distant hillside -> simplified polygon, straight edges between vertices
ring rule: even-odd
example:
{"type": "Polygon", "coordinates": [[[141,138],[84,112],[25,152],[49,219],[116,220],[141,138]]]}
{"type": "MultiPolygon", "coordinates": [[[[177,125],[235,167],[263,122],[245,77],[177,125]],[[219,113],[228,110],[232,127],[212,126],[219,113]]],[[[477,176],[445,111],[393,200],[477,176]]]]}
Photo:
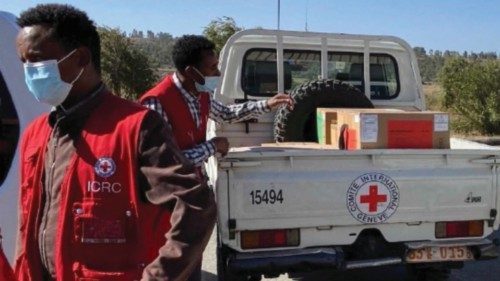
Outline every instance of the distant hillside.
{"type": "MultiPolygon", "coordinates": [[[[171,70],[174,68],[171,56],[172,48],[177,38],[168,33],[163,32],[155,33],[151,31],[138,31],[134,29],[131,33],[127,35],[137,47],[143,51],[145,55],[149,57],[154,67],[163,73],[167,70],[171,70]]],[[[470,52],[463,52],[461,55],[459,52],[446,50],[447,51],[432,50],[426,51],[425,47],[415,47],[414,50],[418,60],[422,81],[425,83],[436,81],[437,75],[447,59],[453,57],[463,57],[471,60],[486,59],[499,59],[498,53],[493,52],[482,52],[478,53],[470,52]]]]}
{"type": "Polygon", "coordinates": [[[156,33],[156,34],[148,30],[145,34],[141,31],[134,30],[128,36],[137,47],[144,52],[145,55],[149,57],[154,67],[161,69],[169,69],[173,67],[171,55],[173,45],[176,39],[171,34],[162,32],[156,33]]]}
{"type": "Polygon", "coordinates": [[[415,47],[414,50],[417,57],[418,62],[423,83],[426,83],[436,81],[439,72],[448,58],[456,57],[460,57],[465,58],[471,60],[495,60],[499,58],[497,53],[493,52],[482,52],[478,53],[470,52],[463,52],[461,55],[459,52],[446,50],[444,52],[436,50],[431,50],[427,52],[424,47],[415,47]]]}

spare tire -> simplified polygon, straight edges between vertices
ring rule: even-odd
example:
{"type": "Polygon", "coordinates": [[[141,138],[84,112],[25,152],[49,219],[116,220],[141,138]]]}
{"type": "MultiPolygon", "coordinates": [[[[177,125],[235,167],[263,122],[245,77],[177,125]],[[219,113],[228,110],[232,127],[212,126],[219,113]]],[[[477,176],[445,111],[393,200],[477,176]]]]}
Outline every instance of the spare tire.
{"type": "Polygon", "coordinates": [[[334,80],[327,80],[324,79],[307,82],[298,86],[292,91],[291,96],[295,102],[293,110],[289,110],[286,106],[279,108],[275,116],[274,127],[274,137],[276,142],[318,142],[316,127],[316,110],[318,107],[337,108],[373,108],[372,102],[360,91],[349,84],[334,80]]]}

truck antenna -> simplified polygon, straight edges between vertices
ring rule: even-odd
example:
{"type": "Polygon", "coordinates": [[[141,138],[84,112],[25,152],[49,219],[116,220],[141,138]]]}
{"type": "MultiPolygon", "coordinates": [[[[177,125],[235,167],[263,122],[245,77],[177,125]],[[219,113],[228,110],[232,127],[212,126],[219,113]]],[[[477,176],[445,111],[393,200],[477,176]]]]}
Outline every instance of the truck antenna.
{"type": "Polygon", "coordinates": [[[277,17],[277,29],[280,30],[280,0],[278,0],[278,7],[277,14],[278,12],[277,17]]]}
{"type": "Polygon", "coordinates": [[[307,0],[306,3],[306,9],[305,13],[306,11],[305,26],[305,30],[307,33],[308,29],[308,6],[309,0],[307,0]]]}

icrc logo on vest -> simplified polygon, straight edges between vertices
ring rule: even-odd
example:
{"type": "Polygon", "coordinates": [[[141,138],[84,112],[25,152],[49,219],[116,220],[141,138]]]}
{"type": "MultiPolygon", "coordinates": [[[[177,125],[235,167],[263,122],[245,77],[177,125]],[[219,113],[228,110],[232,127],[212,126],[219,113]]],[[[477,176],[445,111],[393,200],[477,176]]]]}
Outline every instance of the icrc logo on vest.
{"type": "Polygon", "coordinates": [[[122,185],[120,183],[116,183],[93,181],[88,181],[87,184],[87,190],[88,192],[97,193],[113,193],[118,194],[116,193],[121,193],[122,189],[122,185]]]}
{"type": "Polygon", "coordinates": [[[347,208],[354,218],[363,223],[382,223],[391,217],[396,211],[398,207],[400,195],[398,186],[394,180],[385,174],[373,172],[361,175],[352,182],[347,191],[347,208]]]}
{"type": "Polygon", "coordinates": [[[100,157],[96,162],[94,166],[94,169],[97,175],[101,176],[99,177],[107,178],[111,176],[115,173],[116,169],[116,165],[113,159],[112,159],[108,157],[100,157]]]}
{"type": "MultiPolygon", "coordinates": [[[[93,193],[115,193],[113,194],[121,193],[122,189],[122,185],[119,183],[104,181],[98,181],[94,180],[87,182],[87,191],[93,193]]],[[[103,178],[107,178],[112,176],[116,170],[116,165],[113,159],[109,157],[100,157],[96,162],[94,166],[94,170],[97,175],[103,178]]]]}

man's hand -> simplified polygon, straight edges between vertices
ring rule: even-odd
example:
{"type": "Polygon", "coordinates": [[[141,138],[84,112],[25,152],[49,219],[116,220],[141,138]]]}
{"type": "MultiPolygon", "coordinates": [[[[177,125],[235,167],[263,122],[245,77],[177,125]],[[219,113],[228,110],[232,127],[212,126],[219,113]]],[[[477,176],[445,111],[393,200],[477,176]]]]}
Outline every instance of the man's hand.
{"type": "Polygon", "coordinates": [[[267,104],[269,107],[269,108],[273,110],[277,108],[282,105],[287,104],[285,105],[289,108],[288,109],[292,110],[294,105],[294,101],[293,100],[289,94],[282,93],[278,93],[278,94],[267,100],[267,104]]]}
{"type": "Polygon", "coordinates": [[[216,152],[220,153],[223,157],[226,155],[227,155],[229,148],[229,143],[226,137],[216,137],[211,140],[214,142],[216,148],[216,152]]]}

